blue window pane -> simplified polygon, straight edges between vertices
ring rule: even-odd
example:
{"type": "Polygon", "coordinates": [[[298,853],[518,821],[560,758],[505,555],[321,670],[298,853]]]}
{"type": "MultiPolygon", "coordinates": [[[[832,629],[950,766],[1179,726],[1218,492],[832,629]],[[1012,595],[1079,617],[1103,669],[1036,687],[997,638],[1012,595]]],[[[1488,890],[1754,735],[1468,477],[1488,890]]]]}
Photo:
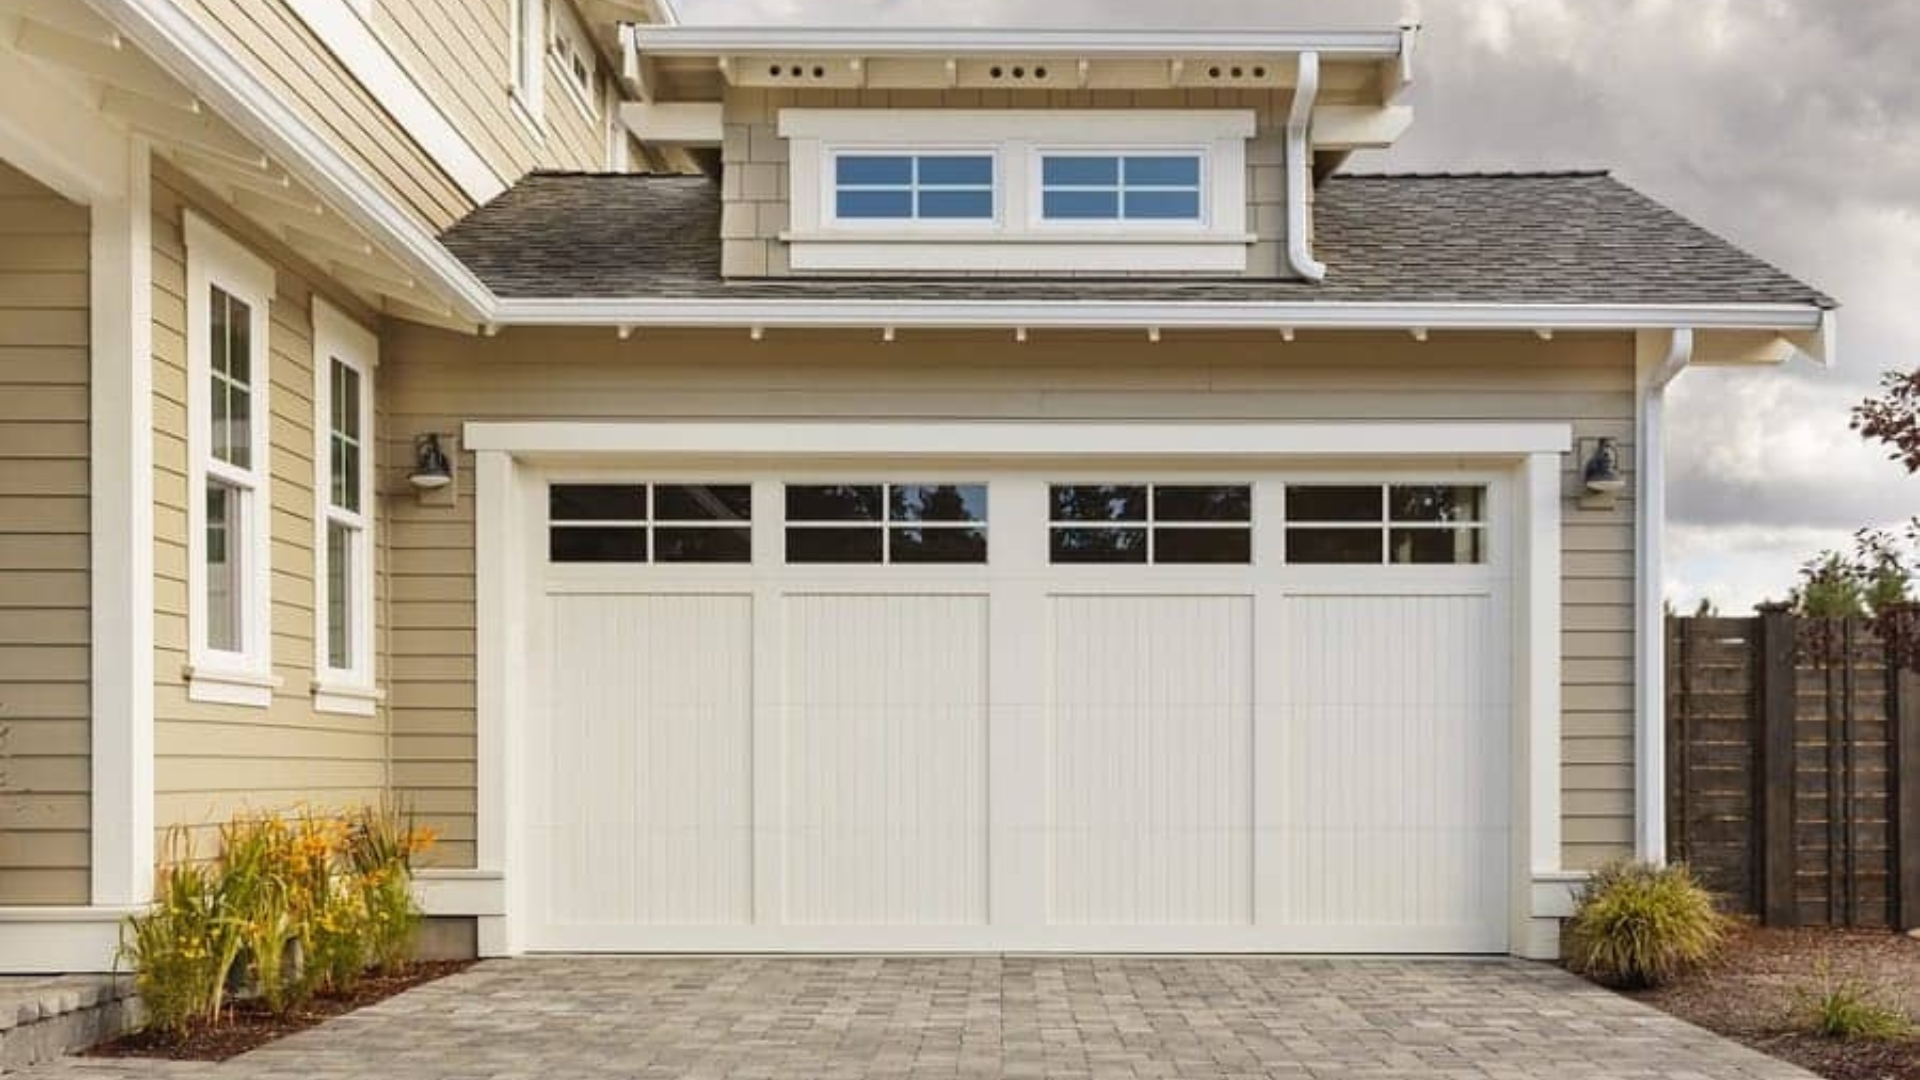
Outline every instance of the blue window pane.
{"type": "Polygon", "coordinates": [[[1128,157],[1125,162],[1125,180],[1128,186],[1198,186],[1200,167],[1198,157],[1128,157]]]}
{"type": "Polygon", "coordinates": [[[910,219],[913,215],[913,197],[911,191],[902,189],[897,191],[877,190],[842,190],[837,193],[837,215],[843,219],[910,219]]]}
{"type": "Polygon", "coordinates": [[[993,215],[993,198],[991,190],[922,190],[919,196],[919,217],[923,219],[956,220],[976,220],[991,219],[993,215]]]}
{"type": "Polygon", "coordinates": [[[1119,197],[1116,191],[1049,191],[1044,194],[1043,214],[1049,220],[1112,220],[1119,218],[1119,197]]]}
{"type": "Polygon", "coordinates": [[[1119,159],[1114,157],[1076,157],[1048,157],[1043,160],[1043,182],[1045,186],[1084,186],[1117,185],[1119,181],[1119,159]]]}
{"type": "Polygon", "coordinates": [[[1137,220],[1196,220],[1200,217],[1198,193],[1191,191],[1150,191],[1129,191],[1126,195],[1125,205],[1127,218],[1137,220]]]}
{"type": "Polygon", "coordinates": [[[961,157],[923,157],[919,159],[919,183],[923,186],[991,186],[993,182],[993,159],[988,156],[965,156],[961,157]]]}
{"type": "Polygon", "coordinates": [[[836,176],[838,185],[894,185],[905,187],[912,183],[913,158],[905,156],[842,156],[837,159],[836,176]]]}

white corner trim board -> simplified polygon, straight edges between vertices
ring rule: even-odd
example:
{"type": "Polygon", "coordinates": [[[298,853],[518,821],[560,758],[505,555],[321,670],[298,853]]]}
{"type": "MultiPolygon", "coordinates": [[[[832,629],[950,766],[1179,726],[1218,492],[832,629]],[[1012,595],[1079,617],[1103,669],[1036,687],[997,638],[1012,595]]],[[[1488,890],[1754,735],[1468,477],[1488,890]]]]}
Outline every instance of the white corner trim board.
{"type": "Polygon", "coordinates": [[[1664,796],[1666,777],[1664,718],[1666,693],[1664,634],[1664,533],[1667,518],[1664,461],[1666,388],[1695,360],[1696,334],[1690,327],[1663,332],[1642,332],[1636,339],[1638,426],[1635,449],[1638,483],[1636,513],[1635,722],[1636,853],[1640,859],[1657,863],[1666,861],[1667,845],[1664,796]]]}
{"type": "Polygon", "coordinates": [[[474,203],[485,203],[504,191],[507,184],[484,160],[380,40],[362,16],[349,5],[336,0],[287,0],[290,9],[474,203]]]}

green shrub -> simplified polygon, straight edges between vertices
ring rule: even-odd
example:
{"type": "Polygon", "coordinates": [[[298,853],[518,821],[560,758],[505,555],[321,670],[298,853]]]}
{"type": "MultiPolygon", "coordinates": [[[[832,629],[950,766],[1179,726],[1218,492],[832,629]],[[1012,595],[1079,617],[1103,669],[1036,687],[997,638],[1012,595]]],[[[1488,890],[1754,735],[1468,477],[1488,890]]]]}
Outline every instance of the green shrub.
{"type": "Polygon", "coordinates": [[[1828,964],[1822,963],[1818,968],[1819,983],[1815,988],[1801,992],[1801,1010],[1806,1026],[1822,1037],[1847,1040],[1859,1039],[1886,1040],[1904,1038],[1913,1032],[1913,1025],[1904,1012],[1882,1003],[1874,989],[1859,979],[1834,980],[1828,964]]]}
{"type": "Polygon", "coordinates": [[[1566,935],[1569,969],[1610,986],[1632,990],[1662,985],[1711,956],[1725,936],[1725,920],[1715,911],[1711,897],[1684,866],[1661,867],[1622,859],[1596,870],[1584,889],[1566,935]]]}
{"type": "Polygon", "coordinates": [[[227,984],[242,945],[237,926],[225,915],[224,876],[212,867],[193,861],[190,855],[161,870],[154,904],[146,913],[130,918],[121,930],[120,959],[133,969],[135,988],[145,1007],[148,1025],[182,1036],[196,1024],[216,1021],[223,1005],[227,984]]]}
{"type": "Polygon", "coordinates": [[[388,804],[378,808],[364,807],[349,823],[345,851],[352,887],[359,897],[359,909],[366,921],[365,939],[366,961],[383,972],[392,972],[409,957],[423,917],[411,889],[413,861],[433,846],[436,838],[432,829],[415,826],[411,813],[388,804]]]}

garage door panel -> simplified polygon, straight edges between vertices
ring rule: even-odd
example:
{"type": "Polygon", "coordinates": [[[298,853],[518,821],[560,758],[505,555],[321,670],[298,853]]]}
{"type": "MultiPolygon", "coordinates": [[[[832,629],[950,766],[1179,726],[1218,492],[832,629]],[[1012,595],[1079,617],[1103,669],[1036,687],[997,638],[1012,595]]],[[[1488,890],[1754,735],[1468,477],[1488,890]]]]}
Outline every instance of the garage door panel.
{"type": "Polygon", "coordinates": [[[736,925],[750,922],[752,913],[751,747],[751,598],[743,596],[559,595],[550,600],[550,703],[545,777],[554,826],[542,838],[551,920],[560,925],[736,925]]]}
{"type": "Polygon", "coordinates": [[[1252,601],[1246,596],[1062,596],[1051,600],[1050,805],[1050,920],[1058,924],[1160,926],[1243,924],[1252,920],[1252,601]]]}
{"type": "Polygon", "coordinates": [[[1279,857],[1284,866],[1284,921],[1302,925],[1484,926],[1490,935],[1503,933],[1506,906],[1502,870],[1509,857],[1506,809],[1508,705],[1503,620],[1491,595],[1460,596],[1311,596],[1286,599],[1282,721],[1284,822],[1279,857]]]}
{"type": "Polygon", "coordinates": [[[786,597],[787,922],[797,925],[970,925],[986,923],[988,911],[988,599],[965,595],[804,595],[786,597]]]}

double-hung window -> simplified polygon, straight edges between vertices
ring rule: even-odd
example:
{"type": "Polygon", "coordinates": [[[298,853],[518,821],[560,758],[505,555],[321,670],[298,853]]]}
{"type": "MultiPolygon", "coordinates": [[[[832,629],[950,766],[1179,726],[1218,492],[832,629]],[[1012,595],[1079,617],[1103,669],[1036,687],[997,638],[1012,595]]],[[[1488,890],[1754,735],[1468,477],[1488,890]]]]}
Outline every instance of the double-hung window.
{"type": "Polygon", "coordinates": [[[377,338],[324,301],[316,299],[313,306],[314,363],[316,612],[315,617],[315,707],[323,711],[372,715],[376,701],[372,660],[374,519],[373,463],[373,375],[378,353],[377,338]]]}
{"type": "Polygon", "coordinates": [[[1135,153],[1123,154],[1043,151],[1041,155],[1041,219],[1048,223],[1085,222],[1164,222],[1194,225],[1203,221],[1203,156],[1198,153],[1135,153]]]}
{"type": "Polygon", "coordinates": [[[195,700],[259,706],[269,705],[276,682],[272,676],[270,615],[269,308],[275,288],[272,268],[201,217],[188,211],[183,224],[187,255],[187,321],[189,420],[189,695],[195,700]]]}
{"type": "Polygon", "coordinates": [[[991,222],[996,214],[995,159],[991,153],[939,153],[893,154],[842,152],[835,156],[834,181],[834,215],[840,222],[991,222]]]}

